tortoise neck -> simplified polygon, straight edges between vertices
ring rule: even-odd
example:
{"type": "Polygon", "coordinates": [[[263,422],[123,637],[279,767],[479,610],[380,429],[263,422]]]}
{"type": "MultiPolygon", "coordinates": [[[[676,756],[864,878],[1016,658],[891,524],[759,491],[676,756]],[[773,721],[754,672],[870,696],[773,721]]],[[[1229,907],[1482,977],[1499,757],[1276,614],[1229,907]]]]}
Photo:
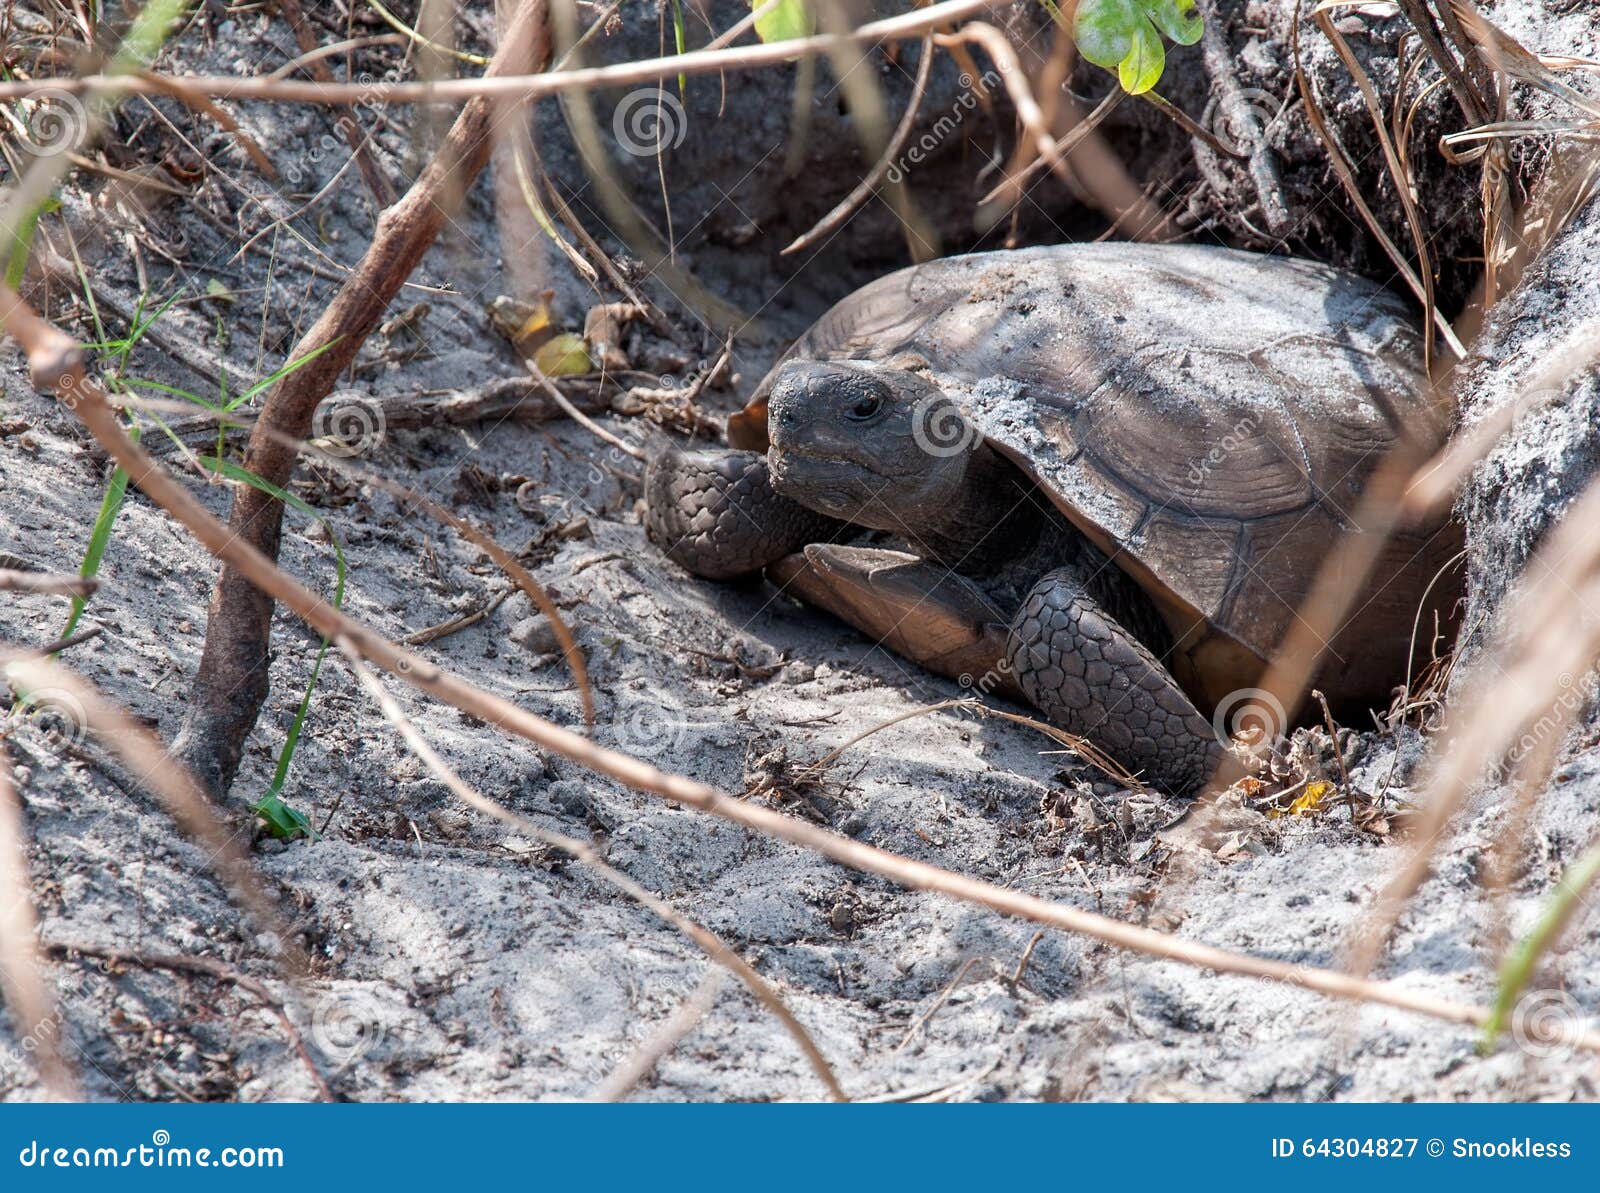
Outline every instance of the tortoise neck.
{"type": "Polygon", "coordinates": [[[911,539],[921,552],[959,573],[981,575],[1029,548],[1037,538],[1043,519],[1029,492],[1033,487],[1012,464],[986,444],[980,444],[969,459],[965,480],[956,499],[944,507],[919,511],[921,519],[911,527],[911,539]]]}

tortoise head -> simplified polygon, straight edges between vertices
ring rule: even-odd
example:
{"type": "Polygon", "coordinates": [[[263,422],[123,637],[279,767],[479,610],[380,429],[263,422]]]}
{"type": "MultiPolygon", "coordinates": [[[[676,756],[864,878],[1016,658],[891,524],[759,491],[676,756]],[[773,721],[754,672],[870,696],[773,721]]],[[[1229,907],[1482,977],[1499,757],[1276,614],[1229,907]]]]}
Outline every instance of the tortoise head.
{"type": "Polygon", "coordinates": [[[892,362],[791,360],[778,367],[767,398],[768,459],[776,491],[822,513],[875,529],[903,531],[946,516],[967,484],[968,466],[982,439],[953,400],[922,374],[892,362]]]}

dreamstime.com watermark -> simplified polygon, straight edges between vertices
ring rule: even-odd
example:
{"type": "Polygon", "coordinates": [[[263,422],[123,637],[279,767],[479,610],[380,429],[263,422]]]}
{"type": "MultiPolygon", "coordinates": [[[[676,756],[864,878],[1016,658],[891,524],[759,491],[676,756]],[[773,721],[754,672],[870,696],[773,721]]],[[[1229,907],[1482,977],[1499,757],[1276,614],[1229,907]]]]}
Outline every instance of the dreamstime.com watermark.
{"type": "Polygon", "coordinates": [[[913,440],[921,451],[936,458],[948,458],[966,453],[976,445],[981,434],[977,426],[967,418],[955,403],[940,393],[921,399],[912,410],[912,428],[913,440]]]}
{"type": "Polygon", "coordinates": [[[313,443],[331,456],[350,457],[367,454],[382,444],[387,426],[381,404],[369,395],[357,390],[341,390],[332,394],[317,407],[313,421],[313,443]]]}
{"type": "MultiPolygon", "coordinates": [[[[928,160],[946,140],[960,130],[969,116],[979,108],[978,92],[975,88],[973,76],[964,72],[957,78],[962,91],[950,108],[939,116],[920,136],[910,143],[888,167],[884,177],[891,183],[897,185],[903,181],[910,169],[928,160]]],[[[998,69],[990,68],[978,81],[986,91],[991,91],[1002,85],[1004,76],[998,69]]]]}
{"type": "Polygon", "coordinates": [[[683,143],[688,131],[688,115],[677,96],[664,88],[638,88],[625,95],[614,110],[612,120],[613,135],[619,146],[630,155],[638,157],[654,156],[668,149],[675,149],[683,143]]]}
{"type": "Polygon", "coordinates": [[[158,1129],[153,1132],[149,1143],[125,1147],[59,1145],[54,1141],[32,1140],[18,1152],[18,1165],[24,1169],[143,1168],[285,1168],[286,1160],[283,1147],[229,1146],[216,1149],[173,1146],[168,1130],[158,1129]]]}
{"type": "Polygon", "coordinates": [[[1253,436],[1259,425],[1258,420],[1247,414],[1232,426],[1222,439],[1203,455],[1191,459],[1187,473],[1188,482],[1197,490],[1206,483],[1214,469],[1221,464],[1253,436]]]}
{"type": "Polygon", "coordinates": [[[44,89],[19,102],[22,127],[21,145],[29,153],[39,158],[75,150],[87,135],[90,119],[84,104],[78,97],[64,90],[44,89]]]}
{"type": "Polygon", "coordinates": [[[1568,673],[1561,673],[1557,678],[1558,694],[1544,713],[1524,730],[1489,773],[1490,781],[1501,785],[1517,776],[1524,762],[1549,744],[1552,735],[1569,731],[1583,709],[1592,706],[1600,689],[1600,675],[1591,670],[1576,680],[1568,673]]]}

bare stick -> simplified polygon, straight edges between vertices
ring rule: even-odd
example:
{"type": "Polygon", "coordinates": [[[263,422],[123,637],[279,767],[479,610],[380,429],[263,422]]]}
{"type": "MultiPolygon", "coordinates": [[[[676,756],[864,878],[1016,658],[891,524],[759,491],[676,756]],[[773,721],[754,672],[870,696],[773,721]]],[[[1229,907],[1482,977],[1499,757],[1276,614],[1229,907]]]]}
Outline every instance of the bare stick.
{"type": "Polygon", "coordinates": [[[834,1099],[848,1101],[823,1054],[775,990],[745,960],[708,929],[680,913],[660,897],[646,890],[629,876],[607,864],[587,842],[552,832],[491,800],[463,781],[441,758],[362,661],[362,655],[347,637],[334,639],[361,686],[376,703],[418,759],[468,805],[526,833],[575,859],[607,882],[673,925],[706,951],[712,959],[739,977],[763,1004],[772,1011],[797,1042],[834,1099]]]}
{"type": "Polygon", "coordinates": [[[647,458],[643,450],[623,440],[601,427],[571,403],[533,361],[526,359],[525,364],[533,378],[566,415],[602,440],[633,458],[642,461],[647,458]]]}
{"type": "MultiPolygon", "coordinates": [[[[1037,102],[1013,45],[997,27],[975,21],[948,35],[936,35],[936,43],[948,47],[967,42],[979,45],[993,61],[1021,121],[1042,158],[1053,172],[1070,186],[1076,178],[1091,194],[1096,203],[1119,220],[1134,216],[1130,234],[1139,240],[1162,241],[1176,237],[1167,216],[1141,193],[1123,169],[1090,132],[1077,120],[1071,134],[1074,148],[1091,156],[1077,174],[1067,165],[1067,148],[1050,133],[1051,123],[1037,102]]],[[[1069,114],[1076,116],[1076,109],[1068,96],[1061,97],[1069,114]]],[[[1013,193],[1020,194],[1020,182],[1014,177],[1011,181],[1017,189],[1013,193]]]]}
{"type": "MultiPolygon", "coordinates": [[[[327,83],[259,77],[207,76],[165,77],[169,81],[197,93],[219,98],[313,103],[336,106],[354,104],[424,104],[458,102],[485,98],[533,100],[575,90],[591,91],[654,82],[662,78],[782,64],[801,57],[815,57],[851,47],[919,36],[928,30],[1003,5],[1004,0],[949,0],[900,16],[863,25],[853,31],[773,43],[699,51],[608,66],[532,74],[494,73],[493,63],[485,77],[424,82],[368,83],[327,83]]],[[[106,93],[155,94],[160,89],[148,80],[121,76],[90,75],[79,78],[57,78],[0,84],[0,101],[31,97],[45,90],[85,96],[106,93]]]]}
{"type": "MultiPolygon", "coordinates": [[[[296,441],[309,437],[317,405],[333,388],[381,319],[385,308],[434,242],[447,217],[450,199],[461,196],[489,159],[491,103],[477,98],[464,107],[434,158],[399,202],[381,214],[372,244],[325,311],[294,348],[290,359],[315,358],[289,373],[266,393],[246,454],[243,467],[272,486],[284,488],[292,475],[297,451],[273,435],[275,431],[296,441]]],[[[224,565],[212,594],[203,653],[191,696],[189,714],[174,748],[216,797],[228,789],[240,763],[244,743],[266,698],[269,682],[267,661],[273,601],[234,570],[224,565]]],[[[233,532],[269,558],[277,558],[284,507],[267,489],[238,485],[229,519],[233,532]]],[[[542,0],[522,0],[511,28],[488,70],[490,79],[541,56],[544,31],[542,0]]]]}
{"type": "MultiPolygon", "coordinates": [[[[1075,124],[1059,143],[1061,153],[1068,154],[1096,128],[1112,110],[1116,108],[1125,95],[1120,86],[1113,89],[1085,116],[1075,124]]],[[[1008,209],[1017,202],[1024,184],[1034,176],[1048,168],[1049,164],[1044,157],[1036,157],[1025,167],[1000,183],[979,201],[979,206],[984,207],[998,202],[1008,209]]]]}
{"type": "Polygon", "coordinates": [[[0,569],[0,591],[14,591],[38,594],[71,596],[87,598],[98,589],[98,580],[73,575],[0,569]]]}
{"type": "MultiPolygon", "coordinates": [[[[724,794],[707,785],[599,745],[445,671],[333,607],[234,534],[123,431],[98,382],[84,373],[82,354],[71,338],[38,317],[14,292],[0,283],[0,322],[22,345],[36,387],[54,390],[147,496],[185,526],[203,547],[231,565],[325,637],[344,638],[364,658],[427,693],[504,730],[636,790],[701,811],[813,851],[841,865],[878,875],[907,888],[937,892],[1009,915],[1097,939],[1120,948],[1215,971],[1276,981],[1335,997],[1382,1004],[1465,1025],[1482,1025],[1490,1019],[1489,1010],[1341,972],[1237,953],[1032,896],[883,850],[784,814],[724,794]]],[[[1575,1044],[1600,1053],[1600,1032],[1586,1032],[1575,1044]]]]}
{"type": "Polygon", "coordinates": [[[1132,774],[1088,740],[1068,732],[1058,727],[1028,716],[991,707],[974,698],[956,698],[910,710],[880,722],[858,733],[803,770],[802,775],[814,775],[824,770],[851,748],[872,735],[906,721],[951,708],[963,708],[982,716],[1002,719],[1034,729],[1065,747],[1069,751],[1083,758],[1125,787],[1143,791],[1143,784],[1132,774]]]}

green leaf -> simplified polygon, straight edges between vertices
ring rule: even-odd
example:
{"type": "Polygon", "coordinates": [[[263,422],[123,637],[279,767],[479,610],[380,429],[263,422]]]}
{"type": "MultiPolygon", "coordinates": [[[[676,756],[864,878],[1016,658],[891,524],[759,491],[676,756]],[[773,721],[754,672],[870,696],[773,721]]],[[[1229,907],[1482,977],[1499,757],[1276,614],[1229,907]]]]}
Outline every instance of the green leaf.
{"type": "Polygon", "coordinates": [[[1203,21],[1196,7],[1195,0],[1148,0],[1149,17],[1166,37],[1179,45],[1192,45],[1201,38],[1203,30],[1203,21]]]}
{"type": "Polygon", "coordinates": [[[189,5],[189,0],[151,0],[137,15],[123,40],[114,64],[117,73],[126,70],[136,70],[149,64],[189,5]]]}
{"type": "MultiPolygon", "coordinates": [[[[686,53],[686,27],[682,8],[680,0],[672,0],[673,23],[675,50],[678,55],[686,53]]],[[[680,72],[678,76],[678,87],[680,98],[686,96],[686,73],[680,72]]]]}
{"type": "Polygon", "coordinates": [[[289,374],[299,369],[337,344],[342,339],[342,335],[315,349],[304,356],[290,361],[266,377],[261,379],[238,395],[224,403],[223,409],[231,411],[271,386],[289,374]]]}
{"type": "Polygon", "coordinates": [[[1165,57],[1162,34],[1180,46],[1194,44],[1202,34],[1204,24],[1193,0],[1081,0],[1074,21],[1074,37],[1082,57],[1107,69],[1116,69],[1124,91],[1134,95],[1153,89],[1164,71],[1165,57]]]}
{"type": "MultiPolygon", "coordinates": [[[[760,39],[766,44],[808,37],[815,32],[815,24],[813,15],[806,0],[780,0],[776,5],[755,20],[755,29],[760,39]]],[[[764,0],[751,0],[752,11],[761,8],[764,0]]]]}
{"type": "Polygon", "coordinates": [[[1146,20],[1136,0],[1081,0],[1077,10],[1074,26],[1074,37],[1080,53],[1089,61],[1106,69],[1115,69],[1128,54],[1138,26],[1146,20]]]}
{"type": "Polygon", "coordinates": [[[13,241],[4,274],[6,284],[13,289],[19,288],[22,283],[38,221],[42,215],[58,210],[62,203],[54,197],[47,197],[19,220],[13,234],[13,241]]]}
{"type": "Polygon", "coordinates": [[[319,836],[306,816],[280,799],[277,795],[269,794],[250,807],[251,811],[261,818],[269,834],[278,840],[292,840],[300,836],[315,840],[319,836]]]}
{"type": "Polygon", "coordinates": [[[1165,56],[1160,36],[1147,21],[1135,35],[1129,52],[1119,64],[1118,71],[1120,84],[1128,94],[1139,94],[1153,88],[1159,80],[1164,70],[1165,56]]]}

